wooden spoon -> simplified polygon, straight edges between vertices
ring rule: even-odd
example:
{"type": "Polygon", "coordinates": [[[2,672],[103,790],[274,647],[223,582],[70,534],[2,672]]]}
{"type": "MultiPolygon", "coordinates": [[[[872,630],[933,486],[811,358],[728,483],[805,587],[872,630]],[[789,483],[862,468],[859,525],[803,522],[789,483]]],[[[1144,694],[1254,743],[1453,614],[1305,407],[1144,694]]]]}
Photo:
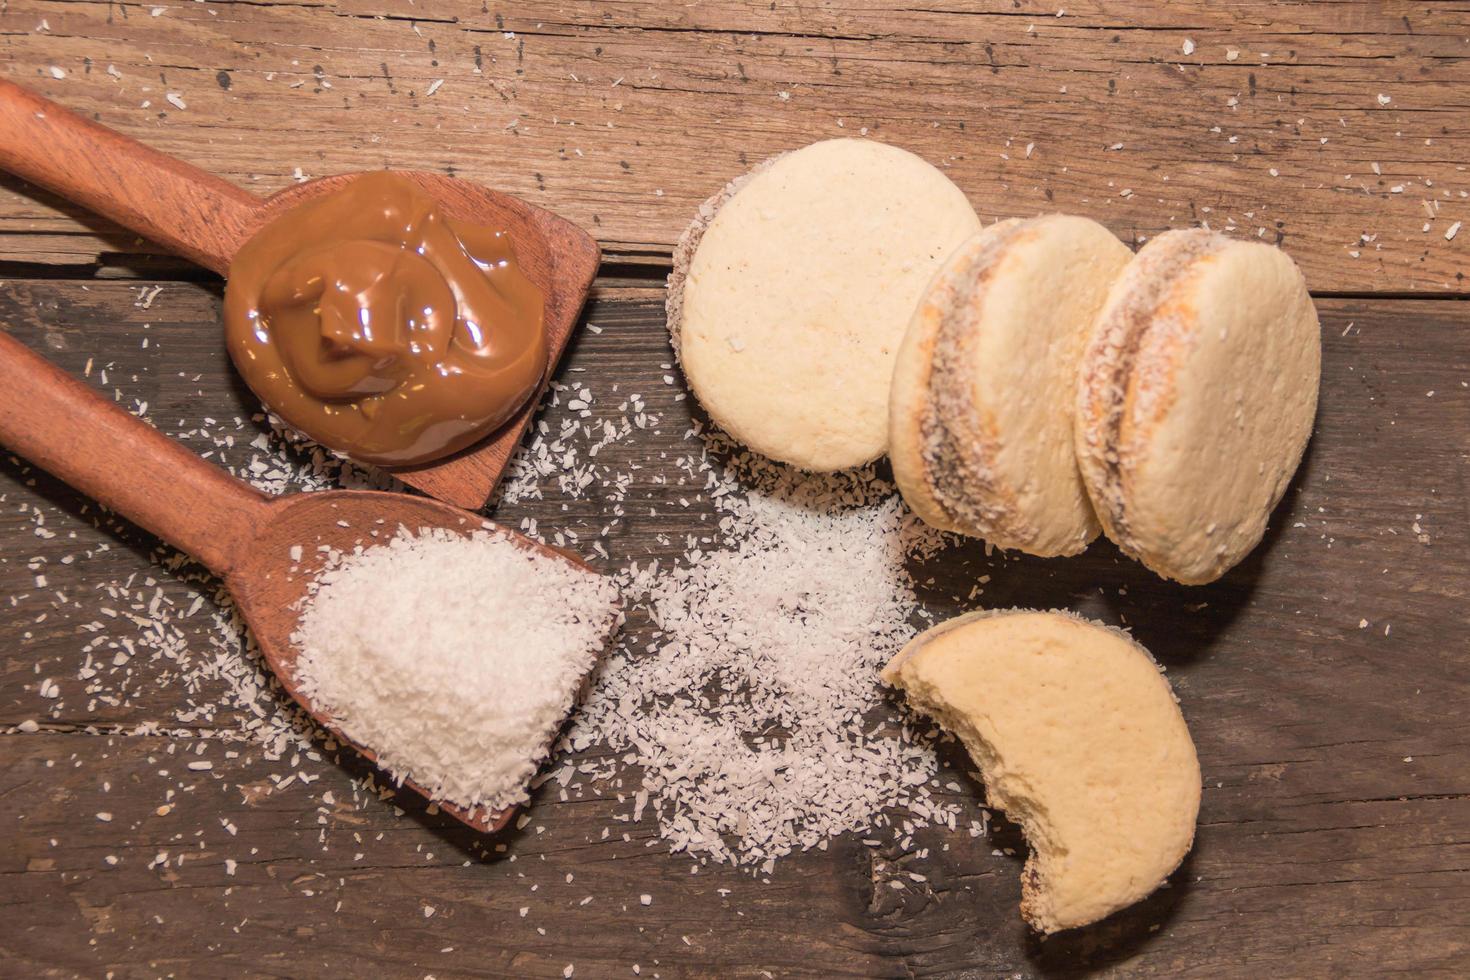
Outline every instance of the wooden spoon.
{"type": "MultiPolygon", "coordinates": [[[[14,83],[0,80],[0,167],[83,206],[223,276],[237,250],[269,220],[310,198],[336,189],[357,175],[341,174],[308,181],[262,199],[208,173],[88,120],[14,83]]],[[[450,218],[506,229],[521,268],[546,296],[545,320],[550,360],[542,387],[512,419],[481,443],[441,461],[387,470],[402,481],[440,499],[472,510],[487,503],[537,406],[573,330],[601,258],[597,243],[573,223],[518,199],[472,183],[425,172],[404,172],[437,199],[450,218]]]]}
{"type": "MultiPolygon", "coordinates": [[[[0,332],[0,443],[193,556],[225,582],[269,666],[289,694],[328,732],[372,762],[376,753],[344,736],[330,717],[303,695],[295,679],[297,650],[290,639],[298,620],[296,604],[322,563],[321,544],[342,551],[392,538],[401,526],[413,530],[444,528],[467,535],[483,528],[503,535],[520,547],[587,568],[580,560],[439,501],[402,494],[365,491],[328,491],[269,496],[232,477],[58,369],[7,334],[0,332]],[[294,546],[301,546],[300,561],[290,558],[294,546]]],[[[515,808],[494,813],[438,802],[440,808],[479,832],[495,832],[506,826],[515,808]]],[[[410,780],[403,784],[429,799],[428,793],[410,780]]]]}

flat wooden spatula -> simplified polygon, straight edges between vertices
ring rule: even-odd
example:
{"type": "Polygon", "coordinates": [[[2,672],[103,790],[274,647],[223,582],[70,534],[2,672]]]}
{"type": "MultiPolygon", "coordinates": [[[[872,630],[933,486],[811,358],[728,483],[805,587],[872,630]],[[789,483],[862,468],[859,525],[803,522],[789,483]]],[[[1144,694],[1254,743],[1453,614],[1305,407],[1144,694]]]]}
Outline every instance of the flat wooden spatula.
{"type": "MultiPolygon", "coordinates": [[[[338,188],[356,174],[333,175],[299,184],[262,199],[208,173],[88,120],[16,84],[0,79],[0,167],[97,213],[223,276],[237,250],[267,221],[308,199],[338,188]]],[[[542,392],[571,336],[601,259],[597,243],[573,223],[518,199],[468,182],[425,172],[404,172],[437,200],[450,218],[506,229],[521,269],[544,294],[549,361],[542,392]]],[[[441,461],[387,471],[407,484],[457,506],[476,510],[487,503],[539,402],[539,391],[511,420],[480,443],[441,461]]]]}
{"type": "MultiPolygon", "coordinates": [[[[372,747],[355,743],[339,730],[332,717],[303,695],[296,681],[297,646],[290,640],[299,619],[298,603],[323,561],[319,545],[348,553],[358,544],[386,543],[402,526],[413,532],[442,527],[463,535],[489,528],[521,547],[587,568],[579,559],[492,524],[477,515],[438,501],[405,494],[364,491],[328,491],[269,496],[234,478],[112,403],[0,331],[0,443],[129,519],[184,550],[225,581],[266,662],[288,693],[340,742],[376,762],[372,747]]],[[[480,832],[500,831],[509,821],[514,811],[470,810],[440,801],[442,810],[480,832]]],[[[432,800],[422,788],[408,779],[403,785],[432,800]]]]}

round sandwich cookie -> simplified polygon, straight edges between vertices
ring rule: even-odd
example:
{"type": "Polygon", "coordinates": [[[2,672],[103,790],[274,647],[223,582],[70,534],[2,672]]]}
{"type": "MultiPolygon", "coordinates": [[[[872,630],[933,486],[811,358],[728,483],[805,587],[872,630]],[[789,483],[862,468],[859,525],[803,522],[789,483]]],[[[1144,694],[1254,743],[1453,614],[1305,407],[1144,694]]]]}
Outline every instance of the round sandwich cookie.
{"type": "Polygon", "coordinates": [[[1299,463],[1311,433],[1317,405],[1321,356],[1318,316],[1300,271],[1286,254],[1266,244],[1233,240],[1204,229],[1166,231],[1143,247],[1114,286],[1093,330],[1079,369],[1076,445],[1080,469],[1104,531],[1120,548],[1162,576],[1189,585],[1217,580],[1256,546],[1299,463]]]}
{"type": "Polygon", "coordinates": [[[1201,796],[1201,776],[1195,748],[1172,690],[1149,653],[1124,632],[1063,612],[1003,610],[968,614],[937,625],[914,638],[882,671],[882,680],[903,690],[909,704],[956,734],[981,772],[988,802],[1019,824],[1032,849],[1022,874],[1022,915],[1032,927],[1046,934],[1090,924],[1148,896],[1176,869],[1192,845],[1201,796]]]}
{"type": "Polygon", "coordinates": [[[890,396],[890,455],[897,484],[910,507],[930,525],[982,538],[994,545],[1044,557],[1082,552],[1100,530],[1077,467],[1074,449],[1076,362],[1111,285],[1132,258],[1132,252],[1102,225],[1080,216],[1051,215],[994,224],[971,238],[942,265],[915,311],[897,358],[890,396]]]}
{"type": "Polygon", "coordinates": [[[712,420],[756,452],[810,471],[838,471],[871,462],[887,449],[887,405],[894,360],[911,314],[926,284],[944,259],[981,225],[963,193],[936,168],[907,151],[870,140],[840,139],[813,144],[768,160],[705,203],[676,248],[667,301],[669,329],[687,381],[712,420]]]}

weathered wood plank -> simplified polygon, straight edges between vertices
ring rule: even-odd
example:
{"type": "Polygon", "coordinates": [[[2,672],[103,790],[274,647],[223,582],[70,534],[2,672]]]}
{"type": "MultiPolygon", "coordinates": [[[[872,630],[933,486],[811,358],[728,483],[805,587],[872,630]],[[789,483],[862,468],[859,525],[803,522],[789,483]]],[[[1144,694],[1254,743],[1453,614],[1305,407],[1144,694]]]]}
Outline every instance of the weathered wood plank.
{"type": "Polygon", "coordinates": [[[1093,930],[1038,944],[1016,920],[1018,858],[992,855],[992,847],[1017,844],[1013,830],[1001,829],[993,842],[930,828],[915,838],[932,856],[924,861],[848,837],[784,863],[769,883],[671,857],[649,842],[650,828],[620,823],[614,799],[560,799],[543,786],[530,825],[506,838],[507,852],[487,856],[448,821],[354,799],[350,775],[326,761],[303,760],[300,770],[317,781],[273,789],[269,776],[280,769],[249,755],[225,759],[226,745],[150,738],[40,734],[10,739],[0,761],[0,815],[9,839],[0,859],[5,920],[0,949],[10,967],[33,975],[181,973],[463,975],[556,977],[572,962],[578,976],[630,976],[636,962],[647,976],[894,976],[945,973],[1077,972],[1086,967],[1122,967],[1135,975],[1216,976],[1257,968],[1294,976],[1450,969],[1463,964],[1470,885],[1462,831],[1470,817],[1468,799],[1345,802],[1326,809],[1284,807],[1281,821],[1206,821],[1198,850],[1174,885],[1128,916],[1093,930]],[[186,760],[213,762],[208,773],[186,770],[186,760]]]}
{"type": "MultiPolygon", "coordinates": [[[[1452,223],[1469,218],[1470,15],[1456,3],[1065,4],[944,2],[863,4],[586,2],[477,3],[472,0],[143,4],[13,0],[0,11],[4,73],[134,136],[264,193],[287,185],[294,175],[408,165],[450,172],[514,192],[580,222],[615,253],[660,263],[699,202],[757,160],[814,139],[864,133],[914,149],[948,170],[986,217],[1064,210],[1098,217],[1129,241],[1198,221],[1283,243],[1320,291],[1464,291],[1470,233],[1446,241],[1452,223]]],[[[126,265],[143,246],[11,181],[0,181],[0,256],[26,262],[126,265]]]]}
{"type": "MultiPolygon", "coordinates": [[[[1470,342],[1458,302],[1325,300],[1323,406],[1309,459],[1263,550],[1217,585],[1195,590],[1163,584],[1101,544],[1077,560],[988,559],[978,547],[958,548],[932,564],[931,606],[942,615],[982,570],[992,576],[980,603],[1066,606],[1126,624],[1167,663],[1200,751],[1206,785],[1197,849],[1166,891],[1100,927],[1038,943],[1017,919],[1019,858],[991,852],[1023,845],[1013,828],[999,827],[988,840],[931,828],[916,838],[927,859],[849,837],[779,864],[771,882],[669,856],[616,793],[637,788],[590,784],[564,802],[554,781],[541,788],[528,825],[487,861],[451,822],[352,796],[355,767],[328,759],[268,762],[254,743],[122,734],[147,721],[170,725],[183,698],[165,663],[138,658],[136,693],[125,705],[87,704],[76,625],[96,617],[95,581],[149,574],[180,609],[199,593],[146,562],[153,543],[139,532],[99,532],[68,490],[10,460],[0,470],[0,595],[16,598],[0,622],[0,725],[39,719],[41,732],[0,735],[1,958],[28,973],[358,973],[553,976],[575,962],[577,975],[707,976],[1076,973],[1095,967],[1156,976],[1368,974],[1394,970],[1462,972],[1470,950],[1470,721],[1459,708],[1470,695],[1470,512],[1465,491],[1470,448],[1470,342]],[[36,687],[43,676],[57,680],[62,706],[52,719],[36,687]],[[43,509],[52,538],[38,538],[24,506],[43,509]],[[63,566],[59,559],[111,541],[112,549],[63,566]],[[48,585],[37,589],[27,561],[41,554],[48,585]],[[271,780],[296,770],[316,780],[275,788],[271,780]],[[82,609],[52,606],[57,588],[82,609]]],[[[132,285],[14,280],[0,287],[0,323],[77,374],[93,359],[92,382],[148,402],[147,413],[164,431],[241,429],[233,447],[190,438],[239,466],[250,460],[250,397],[233,381],[215,330],[218,290],[205,284],[132,285]]],[[[663,379],[669,359],[657,290],[601,288],[587,315],[603,332],[583,332],[560,377],[595,390],[596,418],[615,417],[618,394],[640,391],[660,423],[602,450],[604,466],[634,479],[629,496],[659,512],[634,515],[607,536],[608,567],[656,555],[672,560],[695,514],[678,507],[671,457],[686,452],[691,403],[663,379]]],[[[548,482],[546,498],[503,505],[498,518],[596,532],[611,510],[600,493],[569,500],[548,482]]],[[[226,736],[241,720],[228,710],[200,726],[226,736]]],[[[979,805],[975,788],[958,773],[967,807],[979,805]]]]}

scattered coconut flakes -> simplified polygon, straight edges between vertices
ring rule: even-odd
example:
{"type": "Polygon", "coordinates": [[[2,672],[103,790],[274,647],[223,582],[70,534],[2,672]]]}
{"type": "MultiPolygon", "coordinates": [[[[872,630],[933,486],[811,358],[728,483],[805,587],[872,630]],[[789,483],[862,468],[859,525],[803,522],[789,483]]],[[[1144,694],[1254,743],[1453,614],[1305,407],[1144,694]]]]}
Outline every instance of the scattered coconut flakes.
{"type": "Polygon", "coordinates": [[[643,772],[632,819],[650,805],[669,849],[769,872],[778,857],[823,843],[835,834],[872,827],[890,807],[903,807],[919,822],[944,818],[954,806],[933,800],[926,785],[938,769],[929,737],[886,718],[876,670],[916,632],[911,621],[919,609],[905,561],[908,553],[933,554],[946,539],[907,513],[891,486],[868,470],[835,475],[807,476],[741,451],[725,466],[714,466],[708,449],[701,460],[719,510],[722,544],[716,548],[691,547],[677,567],[631,566],[623,590],[649,615],[656,639],[642,647],[626,647],[601,665],[591,694],[567,737],[573,749],[603,743],[643,772]]]}

